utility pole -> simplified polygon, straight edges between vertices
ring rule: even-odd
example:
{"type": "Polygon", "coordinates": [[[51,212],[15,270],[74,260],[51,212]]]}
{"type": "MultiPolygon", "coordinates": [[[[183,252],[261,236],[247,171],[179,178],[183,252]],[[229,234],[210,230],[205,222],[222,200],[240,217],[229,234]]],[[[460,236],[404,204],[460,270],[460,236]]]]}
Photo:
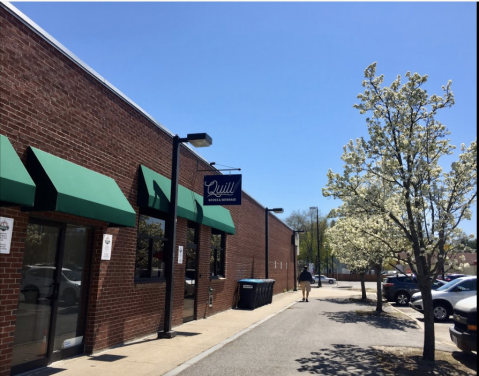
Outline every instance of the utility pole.
{"type": "Polygon", "coordinates": [[[321,287],[322,287],[321,279],[321,275],[320,270],[321,272],[320,261],[320,249],[319,230],[319,209],[316,205],[316,207],[310,207],[310,209],[316,209],[316,214],[317,214],[316,218],[317,230],[317,255],[318,275],[318,288],[321,287]]]}

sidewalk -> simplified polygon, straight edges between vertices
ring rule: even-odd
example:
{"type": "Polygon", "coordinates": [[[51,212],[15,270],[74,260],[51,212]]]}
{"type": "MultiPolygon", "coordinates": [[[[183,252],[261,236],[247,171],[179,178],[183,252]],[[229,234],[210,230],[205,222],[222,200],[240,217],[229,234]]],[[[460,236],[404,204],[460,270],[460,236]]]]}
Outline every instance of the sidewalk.
{"type": "MultiPolygon", "coordinates": [[[[39,376],[44,376],[59,372],[63,376],[103,375],[102,376],[129,374],[137,376],[148,375],[161,375],[172,376],[248,331],[294,304],[302,298],[301,290],[274,295],[272,303],[253,310],[232,309],[207,318],[189,322],[174,328],[178,333],[176,337],[171,339],[157,339],[156,334],[136,341],[89,356],[85,355],[56,362],[47,367],[27,373],[39,376]]],[[[361,294],[357,291],[326,286],[322,288],[312,288],[310,299],[316,298],[347,297],[361,294]]]]}

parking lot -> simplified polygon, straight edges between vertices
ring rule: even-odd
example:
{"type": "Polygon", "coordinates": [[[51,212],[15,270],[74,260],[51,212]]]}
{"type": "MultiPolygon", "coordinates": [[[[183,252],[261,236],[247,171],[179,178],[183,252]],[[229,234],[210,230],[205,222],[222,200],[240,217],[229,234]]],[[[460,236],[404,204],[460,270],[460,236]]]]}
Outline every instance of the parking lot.
{"type": "MultiPolygon", "coordinates": [[[[450,338],[449,331],[449,327],[454,324],[451,316],[449,319],[440,323],[435,321],[435,335],[436,343],[441,343],[439,344],[450,346],[452,351],[457,348],[450,338]]],[[[424,329],[424,318],[422,313],[418,312],[411,308],[398,305],[398,304],[389,302],[387,303],[399,311],[415,320],[423,331],[424,329]]],[[[360,282],[338,281],[337,284],[331,285],[323,285],[323,288],[341,288],[354,290],[361,291],[361,286],[360,282]]],[[[369,297],[376,294],[376,282],[365,282],[366,291],[369,297]]]]}

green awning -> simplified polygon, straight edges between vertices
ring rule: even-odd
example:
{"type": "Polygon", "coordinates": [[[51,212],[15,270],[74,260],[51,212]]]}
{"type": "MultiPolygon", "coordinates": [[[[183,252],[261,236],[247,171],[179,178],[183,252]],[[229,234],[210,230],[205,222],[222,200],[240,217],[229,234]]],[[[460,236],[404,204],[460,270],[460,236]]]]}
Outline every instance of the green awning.
{"type": "MultiPolygon", "coordinates": [[[[178,201],[177,216],[188,219],[231,234],[235,234],[235,227],[229,211],[221,206],[203,206],[203,197],[180,185],[178,187],[178,201]]],[[[171,180],[140,164],[139,176],[138,197],[138,207],[145,207],[169,213],[169,206],[171,187],[171,180]]]]}
{"type": "MultiPolygon", "coordinates": [[[[139,207],[146,207],[168,213],[169,207],[171,188],[171,180],[140,164],[139,177],[138,196],[137,201],[139,207]]],[[[177,211],[177,216],[183,218],[198,222],[198,212],[193,192],[179,184],[178,188],[177,211]]]]}
{"type": "Polygon", "coordinates": [[[36,188],[34,183],[16,152],[6,136],[0,135],[0,201],[27,206],[33,206],[34,202],[36,188]]]}
{"type": "Polygon", "coordinates": [[[195,193],[194,193],[197,204],[200,209],[199,210],[200,215],[199,222],[205,225],[230,234],[235,234],[235,228],[234,223],[231,216],[230,211],[218,205],[203,205],[203,197],[195,193]]]}
{"type": "Polygon", "coordinates": [[[27,168],[36,184],[37,188],[33,210],[46,211],[56,211],[107,222],[111,225],[116,226],[136,227],[136,213],[118,186],[114,179],[32,147],[28,149],[27,168]]]}

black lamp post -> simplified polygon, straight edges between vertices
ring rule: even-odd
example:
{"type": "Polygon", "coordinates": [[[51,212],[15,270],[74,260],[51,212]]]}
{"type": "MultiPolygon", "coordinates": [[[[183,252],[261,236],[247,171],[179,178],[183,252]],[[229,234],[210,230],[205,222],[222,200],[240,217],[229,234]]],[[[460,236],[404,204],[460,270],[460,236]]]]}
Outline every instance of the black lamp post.
{"type": "Polygon", "coordinates": [[[293,291],[297,291],[297,271],[296,252],[297,254],[295,243],[296,233],[304,233],[304,230],[293,230],[293,254],[294,272],[294,287],[293,291]]]}
{"type": "Polygon", "coordinates": [[[277,208],[271,209],[265,208],[265,279],[268,279],[269,261],[269,251],[268,246],[269,248],[268,239],[268,216],[270,211],[277,213],[283,213],[283,209],[281,208],[277,208]]]}
{"type": "Polygon", "coordinates": [[[165,297],[165,306],[163,331],[158,333],[158,338],[172,338],[176,336],[176,331],[172,331],[172,314],[173,298],[175,246],[176,240],[177,207],[178,187],[179,166],[180,158],[180,143],[188,142],[196,147],[209,147],[212,143],[212,138],[206,133],[188,134],[186,138],[180,138],[177,134],[173,138],[172,163],[171,186],[169,209],[169,213],[166,225],[166,236],[168,240],[165,255],[166,292],[165,297]]]}
{"type": "Polygon", "coordinates": [[[317,206],[315,207],[310,207],[310,210],[315,209],[316,209],[317,217],[317,250],[318,268],[318,287],[322,287],[321,279],[320,266],[320,251],[319,232],[319,210],[317,206]]]}

